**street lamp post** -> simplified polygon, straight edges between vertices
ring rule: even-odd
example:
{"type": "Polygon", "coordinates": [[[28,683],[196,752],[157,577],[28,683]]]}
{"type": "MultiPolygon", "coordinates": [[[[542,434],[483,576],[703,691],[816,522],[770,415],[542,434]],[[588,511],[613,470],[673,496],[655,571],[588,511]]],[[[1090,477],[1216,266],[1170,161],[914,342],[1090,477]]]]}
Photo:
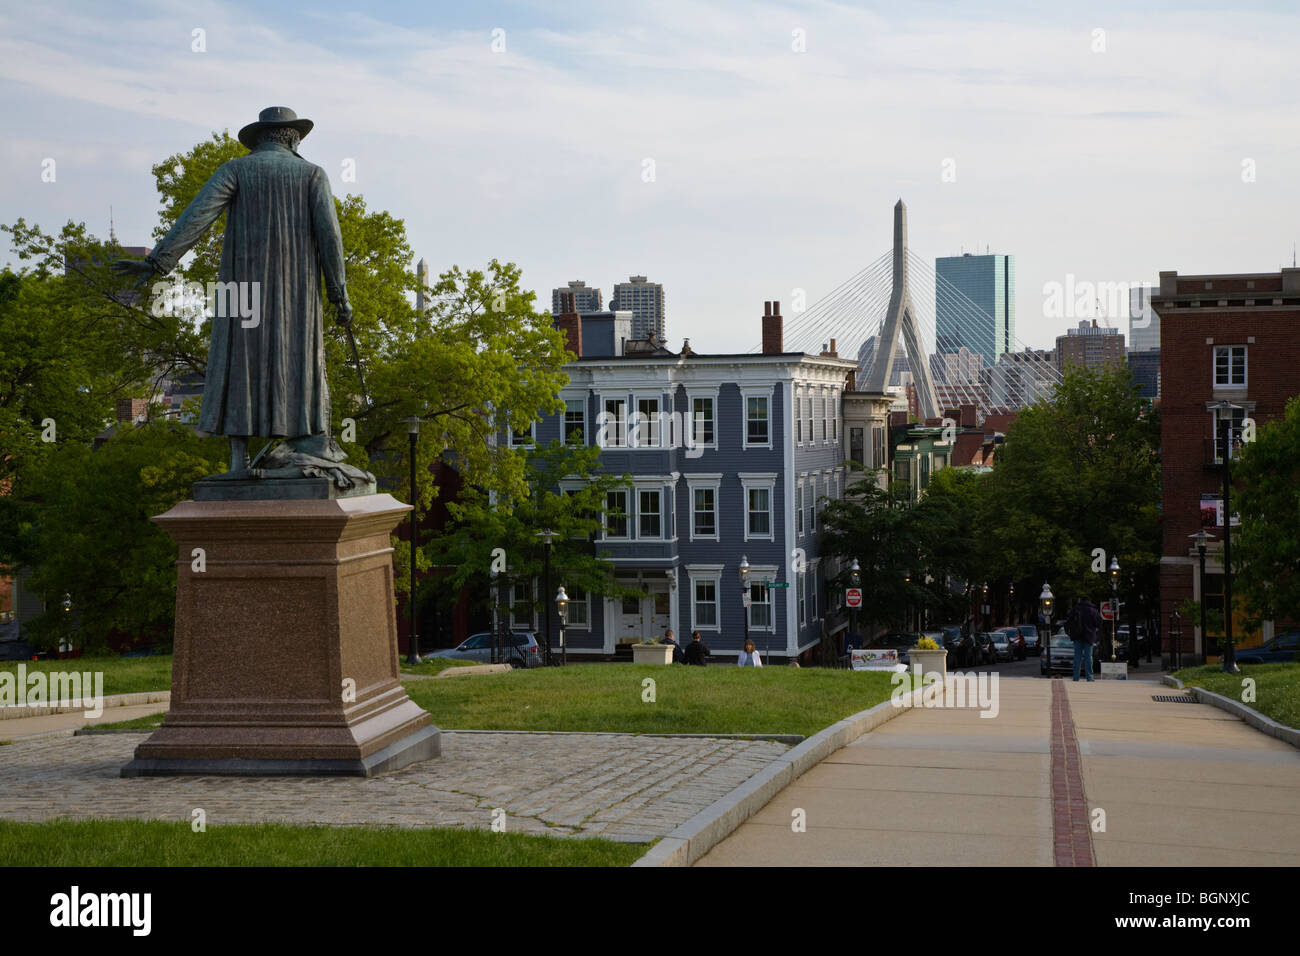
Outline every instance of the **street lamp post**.
{"type": "MultiPolygon", "coordinates": [[[[854,557],[851,567],[850,580],[852,588],[860,588],[860,567],[858,559],[854,557]]],[[[847,645],[851,643],[853,636],[856,632],[857,622],[857,607],[850,607],[850,636],[849,641],[846,641],[846,655],[848,652],[847,645]]]]}
{"type": "Polygon", "coordinates": [[[1181,614],[1176,608],[1170,613],[1170,636],[1171,644],[1170,665],[1172,670],[1176,671],[1181,669],[1181,614]]]}
{"type": "Polygon", "coordinates": [[[1208,638],[1206,627],[1206,566],[1207,544],[1213,537],[1203,529],[1189,536],[1195,541],[1199,557],[1200,633],[1202,647],[1201,664],[1206,663],[1208,638]]]}
{"type": "Polygon", "coordinates": [[[413,415],[404,420],[408,425],[410,470],[410,493],[412,509],[409,518],[410,540],[410,585],[408,597],[409,624],[408,663],[413,666],[419,663],[416,604],[416,568],[417,528],[416,513],[418,509],[417,492],[417,471],[416,460],[420,418],[413,415]]]}
{"type": "Polygon", "coordinates": [[[749,589],[748,578],[750,567],[747,556],[743,556],[739,569],[739,575],[742,597],[742,616],[744,624],[744,638],[747,643],[749,639],[748,634],[749,629],[748,620],[749,589]]]}
{"type": "Polygon", "coordinates": [[[565,630],[567,619],[567,611],[568,597],[562,584],[555,595],[555,603],[559,621],[559,625],[561,645],[561,666],[567,666],[567,650],[565,638],[565,630]]]}
{"type": "Polygon", "coordinates": [[[1039,597],[1041,619],[1044,621],[1046,636],[1040,638],[1040,650],[1045,659],[1047,675],[1050,681],[1052,675],[1050,647],[1051,635],[1051,625],[1054,601],[1054,597],[1047,582],[1044,582],[1043,589],[1039,597]]]}
{"type": "MultiPolygon", "coordinates": [[[[1119,566],[1116,556],[1112,555],[1109,570],[1112,596],[1111,607],[1112,618],[1111,651],[1111,660],[1113,664],[1116,660],[1117,630],[1118,624],[1118,588],[1119,566]]],[[[1126,653],[1126,660],[1131,655],[1126,653]]]]}
{"type": "MultiPolygon", "coordinates": [[[[544,530],[536,534],[543,539],[544,558],[543,581],[543,595],[550,592],[550,552],[552,544],[552,539],[558,534],[550,530],[544,530]]],[[[543,602],[544,626],[544,632],[546,647],[546,665],[550,666],[554,664],[551,649],[551,619],[549,606],[543,602]]]]}
{"type": "Polygon", "coordinates": [[[1015,590],[1014,581],[1009,584],[1009,610],[1010,618],[1008,623],[1013,625],[1018,624],[1015,602],[1015,590]]]}
{"type": "Polygon", "coordinates": [[[988,604],[989,586],[986,580],[982,587],[982,612],[984,619],[984,630],[986,633],[989,629],[989,615],[990,609],[988,604]]]}

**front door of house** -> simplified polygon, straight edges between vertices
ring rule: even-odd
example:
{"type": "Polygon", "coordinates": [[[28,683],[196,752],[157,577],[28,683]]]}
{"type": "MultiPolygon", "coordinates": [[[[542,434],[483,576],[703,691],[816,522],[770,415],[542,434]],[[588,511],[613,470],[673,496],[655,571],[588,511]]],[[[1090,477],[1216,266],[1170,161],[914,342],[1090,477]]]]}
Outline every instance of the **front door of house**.
{"type": "Polygon", "coordinates": [[[645,598],[626,598],[622,600],[618,617],[618,631],[619,643],[634,643],[646,639],[662,637],[666,629],[671,626],[671,619],[669,586],[667,582],[644,582],[639,586],[650,594],[645,598]]]}

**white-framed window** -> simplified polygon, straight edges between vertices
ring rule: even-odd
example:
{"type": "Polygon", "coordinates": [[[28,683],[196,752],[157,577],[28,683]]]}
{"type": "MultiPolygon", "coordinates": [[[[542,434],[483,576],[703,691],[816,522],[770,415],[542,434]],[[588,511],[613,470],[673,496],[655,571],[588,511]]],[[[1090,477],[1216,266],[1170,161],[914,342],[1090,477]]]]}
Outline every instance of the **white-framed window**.
{"type": "Polygon", "coordinates": [[[881,468],[885,466],[887,460],[885,426],[872,426],[872,451],[871,468],[881,468]]]}
{"type": "Polygon", "coordinates": [[[637,515],[638,539],[659,539],[663,538],[662,489],[637,488],[637,515]]]}
{"type": "Polygon", "coordinates": [[[795,423],[794,421],[795,441],[796,445],[803,445],[802,407],[802,395],[800,391],[796,390],[794,394],[794,409],[795,423]]]}
{"type": "Polygon", "coordinates": [[[691,630],[720,632],[720,615],[721,569],[714,571],[691,571],[687,568],[690,582],[691,614],[691,630]]]}
{"type": "Polygon", "coordinates": [[[810,394],[804,398],[805,433],[808,442],[812,443],[814,439],[813,422],[813,399],[810,394]]]}
{"type": "Polygon", "coordinates": [[[819,619],[819,597],[818,574],[818,562],[812,562],[810,566],[811,570],[811,580],[810,584],[811,596],[811,620],[815,622],[819,619]]]}
{"type": "Polygon", "coordinates": [[[795,483],[795,514],[796,534],[801,536],[804,532],[803,515],[803,491],[804,479],[801,475],[795,483]]]}
{"type": "Polygon", "coordinates": [[[749,629],[753,631],[774,631],[773,623],[774,619],[772,597],[773,590],[767,586],[767,582],[750,582],[750,605],[747,610],[749,629]]]}
{"type": "Polygon", "coordinates": [[[527,447],[531,447],[535,445],[535,432],[536,422],[532,422],[525,430],[510,429],[510,438],[509,443],[511,448],[527,447]]]}
{"type": "Polygon", "coordinates": [[[816,504],[817,496],[816,492],[817,482],[816,474],[809,477],[809,484],[807,497],[808,519],[808,530],[809,534],[813,534],[816,529],[816,504]]]}
{"type": "Polygon", "coordinates": [[[750,474],[740,474],[744,492],[745,526],[745,540],[774,540],[773,502],[776,473],[750,474]]]}
{"type": "Polygon", "coordinates": [[[576,398],[566,397],[563,428],[563,442],[567,445],[587,445],[586,412],[586,399],[580,397],[576,398]]]}
{"type": "Polygon", "coordinates": [[[1215,346],[1214,351],[1214,388],[1245,388],[1247,383],[1247,347],[1243,345],[1230,345],[1228,346],[1215,346]]]}
{"type": "Polygon", "coordinates": [[[629,506],[629,492],[625,489],[607,491],[605,518],[605,539],[628,539],[630,515],[629,506]]]}
{"type": "Polygon", "coordinates": [[[743,446],[747,448],[752,447],[771,447],[772,443],[770,412],[770,393],[762,394],[746,391],[743,395],[746,412],[745,432],[743,446]]]}
{"type": "Polygon", "coordinates": [[[632,448],[659,448],[661,444],[660,437],[661,415],[660,417],[661,401],[659,396],[643,396],[639,395],[635,397],[636,407],[634,436],[632,448]]]}
{"type": "Polygon", "coordinates": [[[807,603],[806,594],[807,576],[805,571],[798,571],[796,579],[796,586],[798,593],[798,606],[799,624],[801,628],[807,624],[807,603]]]}
{"type": "Polygon", "coordinates": [[[719,540],[718,509],[718,500],[721,475],[689,476],[687,480],[690,499],[690,519],[691,523],[690,540],[719,540]]]}
{"type": "Polygon", "coordinates": [[[825,404],[819,394],[821,390],[814,392],[810,391],[810,402],[813,406],[811,415],[812,425],[809,436],[810,442],[815,442],[820,432],[820,439],[824,442],[826,438],[826,427],[824,415],[825,404]]]}
{"type": "MultiPolygon", "coordinates": [[[[703,394],[693,391],[688,391],[689,420],[686,425],[691,443],[694,447],[716,448],[716,421],[717,393],[703,394]]],[[[686,444],[684,439],[682,445],[686,444]]]]}
{"type": "Polygon", "coordinates": [[[602,408],[599,435],[599,445],[603,448],[622,448],[628,446],[628,403],[625,397],[602,398],[602,408]]]}
{"type": "Polygon", "coordinates": [[[1240,454],[1244,419],[1248,416],[1248,410],[1243,407],[1230,409],[1212,408],[1212,418],[1214,457],[1215,463],[1222,464],[1224,456],[1225,442],[1229,448],[1233,449],[1232,456],[1235,461],[1240,454]],[[1231,438],[1227,437],[1230,429],[1231,438]]]}
{"type": "Polygon", "coordinates": [[[536,623],[533,605],[532,582],[517,582],[512,586],[510,610],[511,629],[530,630],[535,629],[536,623]]]}
{"type": "Polygon", "coordinates": [[[840,405],[838,397],[838,391],[833,389],[828,400],[828,417],[831,423],[831,439],[833,444],[838,444],[839,438],[838,428],[839,410],[840,405]]]}
{"type": "Polygon", "coordinates": [[[591,626],[590,621],[590,596],[585,590],[578,586],[566,586],[566,593],[569,599],[566,612],[567,616],[566,629],[589,630],[591,626]]]}

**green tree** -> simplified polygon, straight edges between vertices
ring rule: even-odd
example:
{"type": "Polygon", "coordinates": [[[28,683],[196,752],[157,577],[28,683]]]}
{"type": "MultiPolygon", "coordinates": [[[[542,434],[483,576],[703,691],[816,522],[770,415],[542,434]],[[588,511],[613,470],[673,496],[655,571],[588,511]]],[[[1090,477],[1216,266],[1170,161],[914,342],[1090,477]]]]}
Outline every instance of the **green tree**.
{"type": "Polygon", "coordinates": [[[1233,509],[1240,517],[1241,525],[1233,532],[1233,593],[1241,598],[1251,612],[1267,619],[1300,620],[1300,396],[1288,401],[1283,417],[1258,427],[1255,440],[1243,446],[1240,460],[1232,465],[1232,477],[1239,488],[1232,501],[1233,509]]]}

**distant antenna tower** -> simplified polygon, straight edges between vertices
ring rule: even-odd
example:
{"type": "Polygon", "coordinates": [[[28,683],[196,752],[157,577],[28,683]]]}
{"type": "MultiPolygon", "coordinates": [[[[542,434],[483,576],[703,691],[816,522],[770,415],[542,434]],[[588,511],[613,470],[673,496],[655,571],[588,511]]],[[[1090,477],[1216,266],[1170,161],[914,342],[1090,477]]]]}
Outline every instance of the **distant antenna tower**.
{"type": "Polygon", "coordinates": [[[117,238],[115,234],[113,215],[113,208],[110,204],[110,242],[116,245],[117,243],[117,238]]]}

